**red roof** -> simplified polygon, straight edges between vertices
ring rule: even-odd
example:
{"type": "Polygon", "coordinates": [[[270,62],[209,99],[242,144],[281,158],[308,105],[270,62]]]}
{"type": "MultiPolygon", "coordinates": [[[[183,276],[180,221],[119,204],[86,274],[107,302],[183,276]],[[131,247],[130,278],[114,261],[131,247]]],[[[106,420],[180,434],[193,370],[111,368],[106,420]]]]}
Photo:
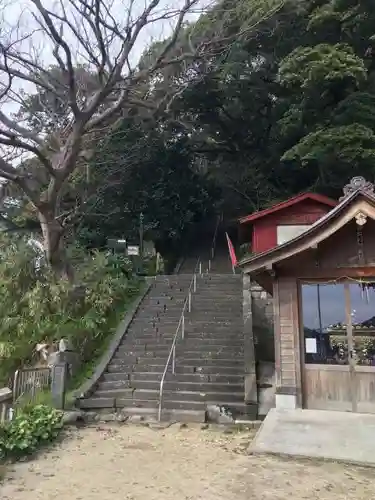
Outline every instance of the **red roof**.
{"type": "Polygon", "coordinates": [[[279,211],[283,210],[301,202],[307,200],[312,200],[332,208],[337,205],[337,201],[323,195],[308,192],[297,195],[282,202],[266,209],[259,211],[253,213],[247,216],[240,218],[239,221],[241,224],[245,223],[252,222],[258,219],[272,214],[279,211]]]}

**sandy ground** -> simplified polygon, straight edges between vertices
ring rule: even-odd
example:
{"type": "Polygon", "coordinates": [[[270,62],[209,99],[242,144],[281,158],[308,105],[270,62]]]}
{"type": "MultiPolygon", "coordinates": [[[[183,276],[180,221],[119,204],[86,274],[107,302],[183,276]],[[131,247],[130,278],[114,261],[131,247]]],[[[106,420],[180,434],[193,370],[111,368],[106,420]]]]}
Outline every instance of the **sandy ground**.
{"type": "Polygon", "coordinates": [[[374,497],[375,469],[359,468],[341,464],[306,461],[247,455],[247,448],[254,434],[247,432],[226,434],[218,430],[202,430],[200,426],[190,426],[183,428],[176,424],[166,429],[159,429],[133,425],[92,427],[73,431],[62,443],[32,461],[17,464],[9,468],[6,480],[0,486],[0,500],[100,500],[199,500],[229,500],[288,500],[292,499],[325,500],[367,500],[374,497]]]}

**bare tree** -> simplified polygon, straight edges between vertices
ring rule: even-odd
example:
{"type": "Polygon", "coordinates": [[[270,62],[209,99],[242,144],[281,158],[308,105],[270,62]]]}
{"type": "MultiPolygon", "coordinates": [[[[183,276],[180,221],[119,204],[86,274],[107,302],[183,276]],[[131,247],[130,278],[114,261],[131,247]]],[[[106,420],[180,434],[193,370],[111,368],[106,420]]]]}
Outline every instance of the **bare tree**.
{"type": "Polygon", "coordinates": [[[199,0],[177,0],[178,7],[168,5],[164,0],[41,0],[28,0],[28,9],[21,12],[13,24],[7,17],[11,11],[4,5],[2,26],[0,33],[0,143],[3,155],[0,159],[0,177],[16,184],[35,207],[41,225],[47,261],[60,276],[69,276],[69,268],[64,249],[64,214],[60,213],[60,200],[64,186],[79,164],[87,160],[98,137],[106,134],[123,109],[134,104],[148,107],[147,94],[139,90],[150,84],[155,74],[167,66],[199,56],[201,48],[191,46],[187,52],[179,53],[174,50],[187,15],[198,8],[199,0]],[[24,104],[25,96],[45,91],[68,104],[64,126],[57,122],[56,130],[48,135],[42,127],[31,127],[29,123],[20,121],[15,111],[24,104]],[[147,32],[165,27],[167,22],[168,28],[168,41],[160,45],[160,52],[149,67],[141,68],[136,65],[147,32]],[[19,168],[17,163],[24,153],[37,158],[48,182],[39,182],[35,172],[19,168]],[[83,65],[95,74],[97,85],[89,91],[83,92],[79,82],[79,72],[83,65]],[[59,81],[52,79],[49,69],[52,65],[59,68],[64,78],[59,81]]]}
{"type": "MultiPolygon", "coordinates": [[[[208,9],[208,0],[26,0],[21,4],[15,0],[0,0],[4,4],[1,9],[0,32],[0,177],[14,184],[33,205],[40,222],[47,260],[58,275],[70,278],[70,268],[65,256],[64,236],[68,222],[72,220],[72,212],[64,213],[61,202],[64,191],[76,169],[87,162],[100,141],[104,141],[129,107],[136,106],[154,110],[155,106],[153,91],[165,69],[201,58],[217,40],[201,40],[198,46],[193,46],[190,36],[182,37],[185,43],[178,43],[188,17],[208,9]],[[54,104],[29,120],[24,113],[30,98],[43,94],[44,98],[39,101],[39,110],[46,102],[54,104]],[[155,34],[162,40],[159,44],[153,44],[152,55],[147,64],[137,63],[148,42],[155,42],[155,34]],[[41,116],[47,116],[48,124],[34,124],[41,116]]],[[[282,7],[285,0],[263,0],[261,10],[258,2],[254,2],[254,24],[250,21],[247,31],[251,30],[282,7]]],[[[181,92],[178,86],[171,85],[170,92],[162,98],[162,108],[166,109],[181,92]]],[[[223,39],[220,47],[234,40],[223,39]]]]}

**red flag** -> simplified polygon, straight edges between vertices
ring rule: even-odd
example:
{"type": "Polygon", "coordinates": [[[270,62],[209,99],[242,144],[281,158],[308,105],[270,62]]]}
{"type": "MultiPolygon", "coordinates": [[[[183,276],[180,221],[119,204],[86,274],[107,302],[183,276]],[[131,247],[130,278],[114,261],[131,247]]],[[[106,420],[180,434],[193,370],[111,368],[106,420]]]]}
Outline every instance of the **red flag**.
{"type": "Polygon", "coordinates": [[[228,235],[228,233],[224,233],[226,234],[227,241],[230,257],[232,263],[233,269],[237,264],[237,259],[233,245],[228,235]]]}

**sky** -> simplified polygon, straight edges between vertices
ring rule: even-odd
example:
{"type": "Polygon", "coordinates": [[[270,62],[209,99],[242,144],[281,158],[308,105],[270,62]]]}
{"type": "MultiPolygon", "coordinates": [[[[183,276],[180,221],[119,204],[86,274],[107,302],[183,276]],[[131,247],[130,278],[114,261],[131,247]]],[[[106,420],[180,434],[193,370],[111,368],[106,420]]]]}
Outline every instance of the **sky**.
{"type": "MultiPolygon", "coordinates": [[[[26,35],[31,33],[39,28],[35,15],[40,19],[40,15],[30,0],[0,0],[0,5],[4,5],[1,13],[2,27],[0,31],[0,39],[9,38],[13,41],[18,40],[26,35]]],[[[170,35],[175,25],[179,10],[184,4],[186,0],[162,0],[149,18],[154,19],[165,13],[171,14],[170,19],[156,21],[145,26],[138,38],[131,55],[131,65],[136,65],[143,51],[155,41],[163,39],[170,35]]],[[[36,51],[45,65],[56,63],[52,53],[54,47],[47,37],[40,32],[36,32],[28,39],[16,45],[27,54],[31,54],[36,51]]],[[[150,4],[152,0],[103,0],[107,5],[111,4],[111,13],[119,24],[124,25],[129,7],[132,3],[132,19],[136,20],[146,7],[150,4]]],[[[197,4],[192,8],[190,13],[185,17],[186,21],[195,21],[204,9],[213,4],[213,0],[198,0],[197,4]]],[[[69,4],[69,0],[62,0],[67,7],[70,20],[81,30],[81,19],[69,4]]],[[[65,30],[64,37],[74,55],[78,46],[76,38],[71,32],[65,30]]],[[[55,12],[62,12],[57,0],[42,0],[44,5],[55,12]]],[[[117,47],[113,46],[113,56],[117,47]]]]}
{"type": "MultiPolygon", "coordinates": [[[[41,29],[36,19],[41,17],[31,0],[0,0],[0,27],[0,41],[6,44],[10,42],[14,43],[13,49],[22,53],[25,57],[37,60],[38,64],[46,68],[57,63],[53,53],[54,46],[51,41],[41,29]]],[[[165,13],[172,14],[169,19],[158,20],[149,24],[142,30],[130,55],[129,59],[131,67],[135,67],[144,50],[157,40],[162,40],[169,36],[173,31],[179,11],[184,4],[186,0],[160,0],[159,5],[150,17],[154,19],[165,13]]],[[[111,5],[110,12],[121,26],[125,25],[128,9],[132,4],[132,19],[136,20],[152,0],[103,0],[107,6],[111,5]]],[[[27,94],[35,93],[35,86],[16,77],[11,84],[17,99],[3,98],[0,104],[1,111],[10,117],[19,109],[19,96],[21,91],[27,94]]],[[[42,0],[44,6],[57,13],[62,13],[60,1],[62,1],[74,26],[82,33],[82,19],[71,6],[68,0],[42,0]]],[[[86,62],[78,51],[80,44],[72,32],[67,28],[62,32],[74,58],[73,64],[86,62]]],[[[198,0],[190,14],[186,16],[185,21],[195,21],[203,10],[213,3],[212,0],[198,0]]],[[[118,37],[116,42],[111,46],[111,53],[114,61],[120,46],[120,41],[118,37]]],[[[0,72],[0,81],[4,86],[8,81],[5,74],[0,72]]],[[[16,163],[23,160],[24,156],[17,156],[16,163]]],[[[94,41],[95,37],[90,33],[88,39],[94,41]]],[[[77,4],[81,0],[75,0],[77,4]]],[[[8,151],[3,149],[4,154],[8,151]]]]}
{"type": "MultiPolygon", "coordinates": [[[[52,64],[56,64],[56,60],[53,55],[54,46],[45,34],[41,32],[35,17],[41,18],[31,0],[0,0],[2,6],[0,22],[1,26],[0,35],[0,40],[16,42],[14,47],[23,52],[26,57],[37,58],[45,68],[52,64]]],[[[184,4],[185,0],[160,0],[160,4],[150,17],[154,19],[165,13],[170,13],[172,18],[165,20],[159,20],[145,26],[141,32],[130,55],[130,63],[132,67],[136,66],[143,51],[155,41],[164,39],[171,34],[174,28],[179,10],[184,4]]],[[[132,19],[136,20],[146,7],[150,4],[151,0],[104,0],[107,5],[111,4],[111,13],[119,24],[124,26],[129,7],[132,3],[132,19]]],[[[64,36],[71,50],[75,64],[84,62],[83,56],[77,55],[80,45],[71,31],[67,27],[64,31],[64,36]]],[[[197,4],[193,7],[191,13],[185,17],[186,21],[195,21],[204,8],[212,4],[212,0],[198,0],[197,4]]],[[[70,5],[68,0],[63,0],[69,14],[69,18],[82,34],[82,20],[70,5]]],[[[55,12],[61,12],[61,8],[56,0],[42,0],[44,5],[55,12]]],[[[17,90],[22,87],[26,92],[34,91],[33,85],[18,80],[13,83],[17,90]]],[[[120,44],[114,43],[112,47],[113,59],[116,55],[120,44]]],[[[4,75],[0,75],[0,79],[4,84],[4,75]]],[[[92,41],[95,37],[89,36],[92,41]]]]}

